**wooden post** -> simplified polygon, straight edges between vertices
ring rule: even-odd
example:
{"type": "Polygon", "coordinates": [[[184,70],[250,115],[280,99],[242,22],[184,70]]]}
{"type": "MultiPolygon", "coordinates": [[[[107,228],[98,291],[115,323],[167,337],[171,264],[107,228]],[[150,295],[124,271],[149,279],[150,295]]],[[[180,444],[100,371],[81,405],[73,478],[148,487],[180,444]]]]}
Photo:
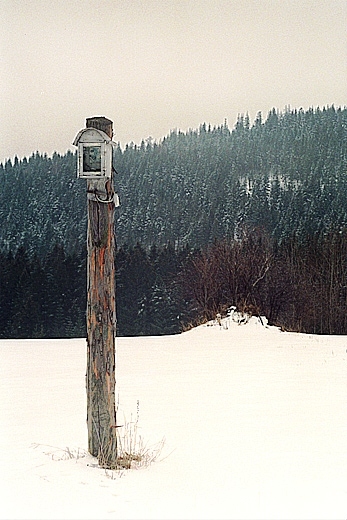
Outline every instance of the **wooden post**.
{"type": "MultiPolygon", "coordinates": [[[[87,246],[88,250],[87,275],[87,372],[86,376],[87,400],[88,449],[93,456],[98,457],[100,465],[111,469],[117,467],[116,413],[115,402],[115,331],[116,325],[115,280],[114,194],[112,176],[111,179],[88,179],[87,201],[88,219],[87,246]]],[[[111,139],[113,133],[111,121],[103,117],[87,118],[87,128],[96,128],[106,133],[111,139]]]]}

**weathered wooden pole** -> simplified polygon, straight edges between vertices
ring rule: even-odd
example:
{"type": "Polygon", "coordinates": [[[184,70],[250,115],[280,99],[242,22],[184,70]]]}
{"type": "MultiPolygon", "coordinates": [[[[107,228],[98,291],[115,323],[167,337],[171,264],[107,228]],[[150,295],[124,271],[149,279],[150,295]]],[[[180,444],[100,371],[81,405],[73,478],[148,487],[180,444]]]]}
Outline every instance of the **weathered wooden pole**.
{"type": "Polygon", "coordinates": [[[115,248],[114,225],[115,196],[113,187],[112,154],[111,163],[107,157],[107,146],[112,144],[113,122],[103,117],[94,117],[86,120],[87,129],[96,129],[88,132],[82,131],[76,139],[75,144],[82,142],[79,154],[79,176],[87,178],[87,204],[88,220],[87,243],[88,254],[87,269],[87,371],[86,376],[87,406],[88,449],[93,456],[98,457],[99,463],[102,467],[115,468],[117,464],[116,416],[115,399],[115,340],[116,318],[115,289],[115,248]],[[98,138],[106,135],[110,141],[99,145],[98,138]],[[96,142],[90,144],[91,136],[96,142]]]}

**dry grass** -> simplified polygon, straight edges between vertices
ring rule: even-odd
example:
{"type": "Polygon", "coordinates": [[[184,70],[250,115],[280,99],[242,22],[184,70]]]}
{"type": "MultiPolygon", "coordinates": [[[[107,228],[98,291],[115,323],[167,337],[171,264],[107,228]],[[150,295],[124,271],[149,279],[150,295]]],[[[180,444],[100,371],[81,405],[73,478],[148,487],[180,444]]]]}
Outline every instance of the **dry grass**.
{"type": "Polygon", "coordinates": [[[101,442],[100,445],[100,452],[98,458],[99,466],[106,470],[120,470],[137,469],[147,467],[158,459],[166,442],[164,438],[159,442],[153,445],[146,443],[139,431],[139,401],[137,401],[137,407],[136,420],[131,417],[129,421],[124,417],[123,424],[118,424],[116,430],[117,441],[116,445],[117,455],[116,459],[110,451],[110,448],[101,442]],[[110,461],[116,461],[111,464],[110,461]]]}
{"type": "Polygon", "coordinates": [[[53,459],[51,460],[59,461],[63,461],[72,459],[76,459],[76,461],[89,455],[86,450],[79,448],[71,448],[69,447],[63,448],[47,445],[36,443],[32,443],[31,446],[34,449],[38,449],[36,448],[41,447],[50,448],[42,453],[49,456],[53,459]]]}
{"type": "Polygon", "coordinates": [[[195,320],[188,323],[182,325],[182,332],[186,332],[201,325],[202,325],[206,324],[209,320],[205,317],[200,317],[195,320]]]}
{"type": "MultiPolygon", "coordinates": [[[[137,412],[135,421],[131,417],[129,422],[124,418],[123,424],[117,427],[117,454],[116,463],[111,468],[107,461],[112,460],[107,451],[107,447],[103,446],[100,449],[100,454],[98,458],[98,464],[88,464],[88,466],[105,469],[107,476],[114,479],[119,470],[137,469],[147,467],[159,459],[165,444],[165,438],[154,444],[149,444],[145,442],[142,436],[139,432],[139,401],[137,401],[137,412]]],[[[40,446],[44,446],[49,449],[43,453],[50,456],[52,460],[61,461],[72,459],[78,460],[90,455],[87,451],[80,448],[62,448],[34,443],[31,447],[35,449],[40,446]]]]}
{"type": "Polygon", "coordinates": [[[164,438],[159,442],[153,445],[146,443],[140,433],[138,424],[139,420],[139,401],[137,401],[137,413],[136,420],[130,419],[130,421],[124,420],[124,424],[120,427],[117,428],[117,463],[120,468],[125,469],[148,467],[159,458],[165,443],[165,439],[164,438]]]}

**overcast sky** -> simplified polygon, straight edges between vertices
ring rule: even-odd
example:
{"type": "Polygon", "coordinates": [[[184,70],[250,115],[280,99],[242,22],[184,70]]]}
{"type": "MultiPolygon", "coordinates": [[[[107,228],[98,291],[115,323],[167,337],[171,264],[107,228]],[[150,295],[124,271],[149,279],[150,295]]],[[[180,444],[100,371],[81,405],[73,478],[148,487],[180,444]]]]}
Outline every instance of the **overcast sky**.
{"type": "Polygon", "coordinates": [[[219,126],[226,118],[230,128],[234,126],[238,114],[248,112],[252,122],[259,110],[265,118],[271,108],[301,108],[347,105],[347,0],[0,0],[1,83],[0,144],[0,162],[8,158],[29,156],[36,151],[50,155],[55,151],[62,153],[74,148],[71,143],[80,129],[84,128],[86,117],[105,116],[114,122],[114,139],[123,145],[132,141],[139,143],[150,136],[158,140],[174,129],[196,128],[204,122],[219,126]]]}

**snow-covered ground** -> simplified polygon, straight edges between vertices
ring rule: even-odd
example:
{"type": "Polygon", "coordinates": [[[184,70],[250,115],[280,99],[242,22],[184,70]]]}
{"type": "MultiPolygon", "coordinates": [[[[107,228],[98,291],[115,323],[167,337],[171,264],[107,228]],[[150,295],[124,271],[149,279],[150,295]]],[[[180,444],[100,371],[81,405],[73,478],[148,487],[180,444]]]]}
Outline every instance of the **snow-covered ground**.
{"type": "Polygon", "coordinates": [[[0,443],[1,493],[0,510],[2,519],[282,519],[347,519],[347,337],[306,335],[280,332],[277,328],[262,326],[255,317],[247,325],[204,325],[178,336],[117,338],[117,393],[119,404],[117,419],[119,424],[138,422],[137,430],[151,451],[165,439],[163,448],[157,460],[149,466],[127,471],[107,471],[97,466],[97,461],[87,454],[85,375],[86,363],[86,343],[84,339],[62,340],[0,340],[0,395],[0,443]]]}

